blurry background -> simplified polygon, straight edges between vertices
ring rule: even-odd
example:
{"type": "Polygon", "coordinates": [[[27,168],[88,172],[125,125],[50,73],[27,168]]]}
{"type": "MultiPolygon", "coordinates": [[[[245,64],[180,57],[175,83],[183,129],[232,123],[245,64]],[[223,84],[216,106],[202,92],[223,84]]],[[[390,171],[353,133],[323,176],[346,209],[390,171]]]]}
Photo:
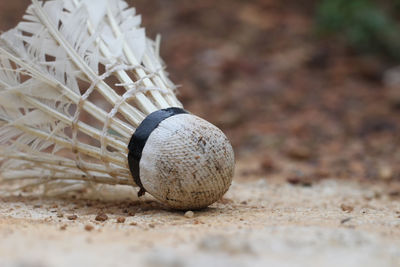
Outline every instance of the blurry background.
{"type": "MultiPolygon", "coordinates": [[[[186,108],[221,127],[232,141],[239,161],[244,167],[240,168],[238,175],[249,177],[263,175],[283,178],[290,182],[307,185],[315,180],[327,178],[344,178],[378,180],[400,180],[400,66],[400,28],[400,0],[311,0],[307,1],[287,0],[282,1],[270,0],[222,0],[218,1],[206,0],[129,0],[129,4],[136,7],[143,16],[143,24],[147,29],[148,36],[154,38],[160,32],[163,38],[161,52],[173,81],[181,86],[179,96],[186,108]]],[[[30,0],[0,1],[0,30],[4,31],[14,26],[20,20],[30,0]]]]}

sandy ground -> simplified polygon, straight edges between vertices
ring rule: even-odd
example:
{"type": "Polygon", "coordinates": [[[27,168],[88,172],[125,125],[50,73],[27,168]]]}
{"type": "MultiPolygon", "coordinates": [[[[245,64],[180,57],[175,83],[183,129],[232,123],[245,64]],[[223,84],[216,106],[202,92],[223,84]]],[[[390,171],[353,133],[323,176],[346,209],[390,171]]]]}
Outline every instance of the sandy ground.
{"type": "Polygon", "coordinates": [[[125,199],[126,194],[133,194],[130,190],[118,188],[121,193],[110,199],[110,192],[102,194],[103,201],[84,199],[58,199],[31,197],[4,197],[0,199],[0,266],[31,267],[64,266],[217,266],[400,266],[400,197],[393,193],[394,186],[332,180],[324,180],[310,186],[296,185],[274,179],[268,180],[264,176],[252,179],[237,178],[225,198],[204,211],[195,211],[192,218],[181,212],[167,210],[150,199],[125,199]],[[104,222],[96,220],[96,216],[103,213],[109,217],[104,222]]]}

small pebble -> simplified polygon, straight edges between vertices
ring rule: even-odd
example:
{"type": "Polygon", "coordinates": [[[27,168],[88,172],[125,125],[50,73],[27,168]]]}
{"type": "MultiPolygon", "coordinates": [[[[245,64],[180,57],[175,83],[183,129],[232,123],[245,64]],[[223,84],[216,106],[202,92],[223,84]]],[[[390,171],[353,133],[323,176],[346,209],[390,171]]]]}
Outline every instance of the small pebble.
{"type": "Polygon", "coordinates": [[[261,162],[261,169],[265,172],[271,172],[275,169],[275,165],[271,158],[265,157],[267,158],[262,159],[261,162]]]}
{"type": "Polygon", "coordinates": [[[340,204],[342,205],[340,206],[342,210],[343,211],[349,213],[353,211],[354,209],[354,207],[349,205],[344,204],[340,204]]]}
{"type": "Polygon", "coordinates": [[[194,216],[194,212],[192,211],[188,211],[183,215],[187,218],[193,218],[194,216]]]}
{"type": "Polygon", "coordinates": [[[155,226],[156,225],[152,224],[147,225],[151,228],[155,228],[155,226]]]}
{"type": "Polygon", "coordinates": [[[292,184],[293,185],[299,185],[305,187],[310,187],[312,186],[312,182],[310,178],[306,177],[298,176],[291,176],[286,179],[288,183],[292,184]]]}
{"type": "Polygon", "coordinates": [[[64,230],[63,231],[67,229],[67,225],[62,225],[60,228],[60,230],[64,230]]]}
{"type": "Polygon", "coordinates": [[[389,191],[389,196],[391,197],[395,197],[393,198],[398,197],[400,196],[400,191],[391,191],[390,193],[389,191]]]}
{"type": "Polygon", "coordinates": [[[93,230],[95,228],[91,225],[85,225],[84,229],[87,231],[89,231],[89,232],[93,230]]]}
{"type": "Polygon", "coordinates": [[[135,222],[131,222],[130,225],[135,226],[138,224],[135,222]]]}
{"type": "Polygon", "coordinates": [[[311,158],[312,156],[312,151],[309,147],[298,145],[291,145],[287,150],[287,156],[295,160],[307,160],[311,158]]]}
{"type": "Polygon", "coordinates": [[[123,217],[118,217],[117,219],[117,223],[125,223],[125,220],[127,220],[123,217]]]}
{"type": "Polygon", "coordinates": [[[66,218],[69,220],[75,220],[79,217],[76,215],[70,215],[66,218]]]}
{"type": "Polygon", "coordinates": [[[96,222],[97,221],[101,221],[103,222],[107,220],[108,220],[108,216],[106,214],[102,213],[101,213],[99,214],[95,217],[96,222]]]}
{"type": "Polygon", "coordinates": [[[339,222],[342,224],[344,224],[348,222],[353,218],[349,217],[344,219],[343,219],[339,222]]]}

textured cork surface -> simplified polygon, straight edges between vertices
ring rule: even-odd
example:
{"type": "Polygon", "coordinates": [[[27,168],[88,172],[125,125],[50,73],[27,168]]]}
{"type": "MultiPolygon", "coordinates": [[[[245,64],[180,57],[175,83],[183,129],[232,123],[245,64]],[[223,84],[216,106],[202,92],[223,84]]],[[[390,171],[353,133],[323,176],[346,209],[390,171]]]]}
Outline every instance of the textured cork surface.
{"type": "Polygon", "coordinates": [[[221,198],[231,184],[235,165],[233,149],[229,141],[222,131],[205,120],[190,114],[180,114],[164,120],[151,134],[143,150],[140,166],[140,174],[143,186],[149,193],[167,206],[183,210],[204,208],[221,198]]]}

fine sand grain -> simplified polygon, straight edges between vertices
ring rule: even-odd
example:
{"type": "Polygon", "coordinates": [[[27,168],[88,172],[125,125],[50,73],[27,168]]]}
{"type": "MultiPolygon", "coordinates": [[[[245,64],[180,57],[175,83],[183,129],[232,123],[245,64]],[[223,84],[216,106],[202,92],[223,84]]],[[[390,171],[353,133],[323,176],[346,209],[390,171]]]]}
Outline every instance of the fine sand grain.
{"type": "MultiPolygon", "coordinates": [[[[202,211],[180,212],[166,210],[151,199],[137,200],[124,200],[125,195],[121,193],[117,199],[110,198],[105,192],[102,196],[104,201],[85,199],[60,199],[29,197],[9,197],[0,199],[0,266],[46,267],[51,266],[334,266],[400,266],[400,198],[393,193],[394,186],[330,180],[326,180],[310,185],[294,185],[278,180],[269,180],[262,178],[245,180],[238,177],[229,192],[221,201],[202,211]]],[[[117,188],[126,194],[134,195],[130,190],[117,188]]]]}

